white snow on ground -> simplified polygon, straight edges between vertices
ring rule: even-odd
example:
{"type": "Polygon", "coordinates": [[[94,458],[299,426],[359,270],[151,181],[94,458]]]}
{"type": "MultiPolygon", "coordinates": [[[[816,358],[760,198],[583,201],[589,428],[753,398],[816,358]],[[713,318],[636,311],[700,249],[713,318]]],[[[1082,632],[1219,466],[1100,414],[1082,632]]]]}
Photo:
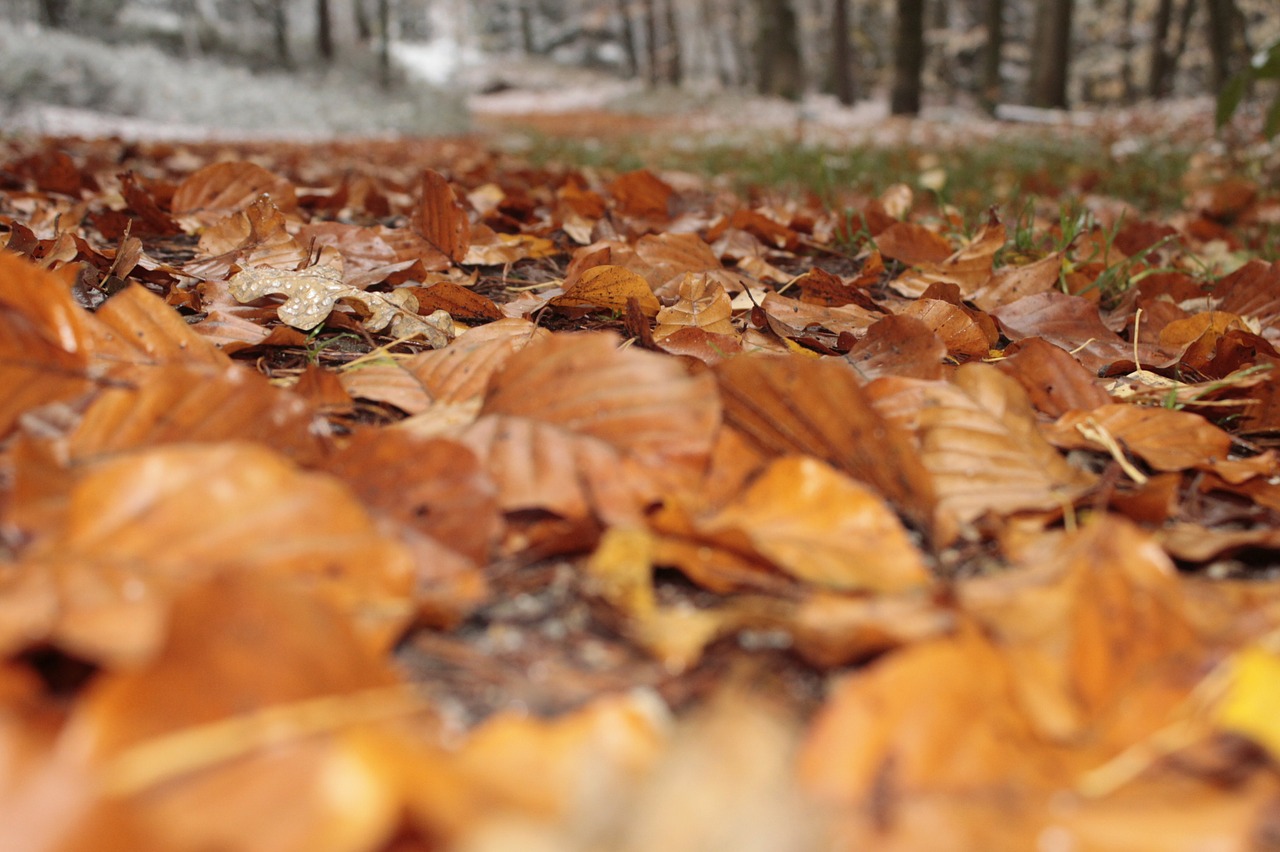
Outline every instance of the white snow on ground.
{"type": "Polygon", "coordinates": [[[395,62],[404,68],[410,79],[424,82],[441,87],[446,87],[455,82],[467,68],[483,65],[487,61],[485,55],[479,51],[461,44],[450,38],[440,38],[425,42],[399,42],[392,45],[392,54],[395,62]]]}

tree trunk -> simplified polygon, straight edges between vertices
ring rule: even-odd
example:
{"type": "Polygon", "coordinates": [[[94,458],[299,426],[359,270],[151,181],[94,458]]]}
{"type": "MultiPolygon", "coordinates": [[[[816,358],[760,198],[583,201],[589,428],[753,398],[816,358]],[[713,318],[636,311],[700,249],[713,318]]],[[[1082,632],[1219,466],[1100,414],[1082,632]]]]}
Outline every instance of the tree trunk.
{"type": "Polygon", "coordinates": [[[378,0],[379,64],[379,83],[384,90],[389,90],[392,85],[391,62],[391,0],[378,0]]]}
{"type": "Polygon", "coordinates": [[[856,97],[856,82],[854,72],[850,36],[850,27],[849,0],[833,0],[831,65],[830,74],[832,91],[841,104],[852,105],[856,97]]]}
{"type": "Polygon", "coordinates": [[[1071,24],[1074,0],[1042,0],[1037,9],[1033,48],[1034,57],[1030,90],[1031,104],[1038,107],[1064,109],[1068,107],[1067,86],[1069,74],[1071,24]]]}
{"type": "Polygon", "coordinates": [[[282,67],[287,68],[293,68],[293,60],[290,45],[287,10],[286,5],[288,0],[275,0],[271,7],[271,21],[274,40],[277,56],[282,67]]]}
{"type": "Polygon", "coordinates": [[[317,36],[317,50],[323,60],[329,61],[334,58],[335,52],[330,5],[328,0],[316,0],[317,36]]]}
{"type": "Polygon", "coordinates": [[[795,101],[800,99],[803,93],[803,69],[798,40],[798,29],[796,16],[789,0],[758,0],[758,27],[756,45],[758,76],[758,91],[762,94],[775,96],[795,101]]]}
{"type": "Polygon", "coordinates": [[[40,0],[40,8],[41,18],[44,24],[51,28],[58,29],[67,27],[70,22],[71,14],[71,0],[40,0]]]}
{"type": "Polygon", "coordinates": [[[358,40],[363,44],[370,42],[374,35],[374,28],[371,22],[366,4],[366,0],[354,0],[354,16],[358,40]]]}
{"type": "Polygon", "coordinates": [[[985,22],[987,33],[987,39],[983,54],[981,93],[981,103],[987,112],[994,114],[996,106],[1001,102],[1003,95],[1002,71],[1001,71],[1004,35],[1004,0],[987,0],[985,11],[985,22]]]}
{"type": "Polygon", "coordinates": [[[1160,99],[1168,95],[1171,66],[1170,56],[1166,46],[1172,21],[1173,0],[1159,0],[1153,24],[1150,65],[1150,75],[1148,80],[1147,93],[1152,99],[1160,99]]]}
{"type": "Polygon", "coordinates": [[[1133,26],[1135,10],[1135,0],[1124,0],[1122,11],[1122,30],[1120,46],[1123,55],[1123,59],[1121,71],[1122,99],[1125,104],[1132,103],[1136,95],[1137,87],[1134,80],[1133,67],[1132,62],[1135,46],[1133,26]]]}
{"type": "Polygon", "coordinates": [[[682,44],[679,34],[678,17],[676,9],[676,0],[666,0],[665,7],[666,42],[664,47],[665,63],[665,74],[666,82],[673,86],[679,86],[683,79],[682,44]]]}
{"type": "Polygon", "coordinates": [[[660,53],[658,39],[658,21],[656,5],[656,0],[643,0],[643,9],[646,45],[647,67],[647,82],[650,87],[657,87],[660,81],[661,73],[660,53]]]}
{"type": "Polygon", "coordinates": [[[616,13],[619,18],[621,28],[620,33],[621,42],[623,47],[628,75],[633,78],[639,75],[639,59],[633,26],[633,22],[630,13],[628,0],[616,0],[616,13]]]}
{"type": "Polygon", "coordinates": [[[921,104],[922,72],[925,55],[924,44],[924,0],[897,0],[893,82],[891,93],[891,113],[895,115],[915,115],[919,113],[921,104]]]}
{"type": "Polygon", "coordinates": [[[1206,0],[1209,21],[1208,36],[1211,55],[1211,82],[1214,92],[1221,91],[1225,84],[1238,69],[1236,58],[1244,55],[1244,48],[1237,36],[1236,22],[1240,16],[1233,0],[1206,0]]]}
{"type": "Polygon", "coordinates": [[[533,12],[528,1],[520,2],[517,7],[521,49],[526,56],[532,56],[537,55],[538,49],[533,26],[533,12]]]}

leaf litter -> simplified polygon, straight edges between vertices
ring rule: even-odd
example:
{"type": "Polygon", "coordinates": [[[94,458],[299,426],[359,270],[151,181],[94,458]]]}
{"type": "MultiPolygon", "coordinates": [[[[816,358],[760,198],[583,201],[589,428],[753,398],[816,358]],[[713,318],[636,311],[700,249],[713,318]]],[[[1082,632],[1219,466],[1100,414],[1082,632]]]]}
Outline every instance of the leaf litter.
{"type": "Polygon", "coordinates": [[[1048,220],[1012,237],[994,212],[973,227],[902,185],[852,203],[863,230],[813,199],[732,196],[682,175],[537,167],[461,142],[253,146],[228,159],[228,146],[7,141],[0,210],[0,752],[0,822],[20,849],[637,849],[1246,848],[1275,836],[1280,537],[1278,265],[1255,256],[1280,199],[1202,181],[1186,210],[1161,222],[1119,218],[1064,238],[1048,220]]]}

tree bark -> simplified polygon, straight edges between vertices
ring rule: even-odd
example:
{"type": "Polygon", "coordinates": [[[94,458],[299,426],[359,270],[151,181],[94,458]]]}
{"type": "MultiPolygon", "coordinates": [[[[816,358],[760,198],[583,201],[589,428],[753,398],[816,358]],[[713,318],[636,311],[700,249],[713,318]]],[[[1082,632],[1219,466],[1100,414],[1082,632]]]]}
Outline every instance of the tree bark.
{"type": "Polygon", "coordinates": [[[378,0],[378,17],[379,51],[378,55],[379,83],[384,90],[390,90],[392,82],[390,48],[391,42],[391,0],[378,0]]]}
{"type": "Polygon", "coordinates": [[[628,75],[633,78],[639,74],[639,59],[633,26],[633,22],[630,13],[628,0],[616,0],[616,10],[620,23],[620,37],[625,56],[628,75]]]}
{"type": "Polygon", "coordinates": [[[856,97],[856,86],[850,37],[850,27],[849,0],[833,0],[833,8],[831,26],[832,45],[831,56],[831,87],[839,102],[846,105],[852,105],[856,97]]]}
{"type": "Polygon", "coordinates": [[[1154,19],[1147,93],[1152,99],[1159,99],[1168,95],[1171,63],[1167,45],[1173,10],[1173,0],[1159,0],[1154,19]]]}
{"type": "Polygon", "coordinates": [[[331,12],[329,0],[316,0],[317,36],[317,50],[322,59],[328,61],[333,59],[335,55],[335,48],[333,34],[331,12]]]}
{"type": "Polygon", "coordinates": [[[61,29],[66,27],[70,24],[71,0],[40,0],[40,12],[43,23],[51,28],[61,29]]]}
{"type": "Polygon", "coordinates": [[[1208,36],[1211,55],[1211,83],[1215,92],[1220,91],[1237,70],[1236,56],[1244,55],[1243,45],[1238,42],[1236,22],[1240,16],[1233,0],[1206,0],[1209,21],[1208,36]]]}
{"type": "Polygon", "coordinates": [[[893,82],[891,92],[891,113],[895,115],[915,115],[919,113],[921,104],[922,73],[925,55],[924,44],[924,0],[897,0],[893,82]]]}
{"type": "Polygon", "coordinates": [[[293,68],[293,59],[290,45],[288,19],[286,4],[287,0],[274,0],[271,6],[271,22],[276,52],[279,62],[283,68],[293,68]]]}
{"type": "Polygon", "coordinates": [[[1068,107],[1067,88],[1070,60],[1070,43],[1073,0],[1042,0],[1037,10],[1033,49],[1035,58],[1033,63],[1030,91],[1032,105],[1038,107],[1064,109],[1068,107]]]}
{"type": "Polygon", "coordinates": [[[1004,0],[987,0],[985,11],[985,22],[987,33],[987,40],[983,55],[982,78],[980,100],[987,112],[994,114],[996,106],[1001,102],[1003,94],[1002,70],[1001,72],[1004,36],[1004,0]]]}
{"type": "Polygon", "coordinates": [[[796,16],[789,0],[758,0],[758,27],[756,45],[758,76],[758,91],[762,94],[775,96],[795,101],[800,99],[803,93],[803,69],[798,40],[798,29],[796,16]]]}
{"type": "Polygon", "coordinates": [[[673,86],[678,86],[682,83],[683,77],[682,45],[679,33],[678,16],[676,9],[676,0],[666,0],[664,17],[666,41],[664,47],[666,82],[673,86]]]}
{"type": "Polygon", "coordinates": [[[656,0],[643,0],[643,7],[647,62],[647,82],[650,87],[657,87],[661,77],[661,67],[658,37],[659,33],[656,0]]]}

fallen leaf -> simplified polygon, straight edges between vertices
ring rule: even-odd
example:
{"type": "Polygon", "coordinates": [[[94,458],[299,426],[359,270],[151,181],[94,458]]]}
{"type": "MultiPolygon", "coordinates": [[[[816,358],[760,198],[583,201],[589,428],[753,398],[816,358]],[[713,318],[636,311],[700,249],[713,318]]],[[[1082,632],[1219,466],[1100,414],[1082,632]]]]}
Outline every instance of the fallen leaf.
{"type": "Polygon", "coordinates": [[[896,515],[872,491],[813,458],[790,456],[774,460],[738,499],[714,515],[696,523],[698,531],[713,542],[752,549],[786,573],[811,584],[829,589],[893,592],[927,585],[931,579],[918,550],[913,546],[896,515]]]}

